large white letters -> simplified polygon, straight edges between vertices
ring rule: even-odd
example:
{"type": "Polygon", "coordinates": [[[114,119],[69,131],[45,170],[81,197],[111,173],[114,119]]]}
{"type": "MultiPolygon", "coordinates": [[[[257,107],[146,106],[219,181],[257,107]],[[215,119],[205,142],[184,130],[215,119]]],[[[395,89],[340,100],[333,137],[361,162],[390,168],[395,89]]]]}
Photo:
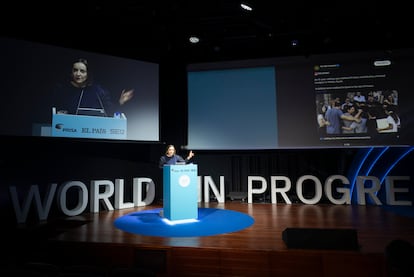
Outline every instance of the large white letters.
{"type": "MultiPolygon", "coordinates": [[[[88,199],[88,188],[83,182],[75,181],[64,182],[59,188],[57,195],[57,206],[66,216],[75,216],[83,213],[89,204],[90,212],[95,213],[99,212],[101,203],[107,210],[115,210],[109,198],[113,197],[116,209],[130,208],[136,206],[143,206],[151,204],[155,197],[155,185],[151,178],[133,178],[133,203],[124,203],[124,179],[115,179],[115,187],[113,182],[109,180],[91,180],[88,199]],[[72,203],[73,208],[68,208],[68,200],[67,196],[70,191],[76,193],[78,199],[70,199],[72,203]],[[142,200],[142,184],[146,183],[146,198],[142,200]]],[[[18,192],[16,186],[10,186],[9,189],[11,200],[15,212],[17,223],[25,223],[33,201],[39,221],[47,220],[55,196],[58,184],[53,183],[47,187],[46,193],[42,200],[38,185],[31,185],[29,190],[21,202],[19,195],[24,194],[18,192]]]]}
{"type": "MultiPolygon", "coordinates": [[[[155,185],[152,178],[133,178],[132,191],[132,202],[124,202],[124,179],[115,179],[115,184],[109,180],[91,180],[89,188],[82,181],[72,181],[64,182],[58,189],[58,184],[54,183],[47,187],[46,192],[42,198],[38,185],[31,185],[27,193],[19,192],[15,186],[10,186],[9,190],[12,204],[16,215],[17,223],[25,223],[31,207],[35,208],[39,221],[47,220],[55,195],[58,208],[67,216],[75,216],[85,212],[89,203],[89,211],[96,214],[102,207],[109,211],[149,205],[155,200],[155,185]],[[67,199],[69,194],[72,199],[67,199]]],[[[298,178],[295,188],[297,196],[302,203],[312,205],[320,202],[324,194],[331,203],[336,205],[351,204],[351,192],[350,181],[343,175],[331,175],[326,179],[323,188],[321,181],[314,175],[305,175],[298,178]],[[308,193],[304,192],[305,185],[308,193]]],[[[374,205],[383,205],[377,195],[381,188],[380,180],[374,176],[357,176],[355,189],[357,205],[366,205],[366,199],[370,199],[374,205]]],[[[410,206],[413,202],[406,199],[403,194],[409,192],[408,186],[400,186],[401,181],[410,181],[410,176],[388,176],[385,180],[384,188],[386,196],[386,204],[391,205],[410,206]],[[399,180],[398,187],[394,184],[399,180]]],[[[199,202],[201,202],[202,192],[206,203],[210,202],[210,189],[220,204],[225,202],[224,176],[220,176],[220,184],[218,189],[211,176],[198,176],[199,202]]],[[[271,203],[276,205],[278,193],[287,205],[293,203],[289,197],[292,186],[291,180],[285,176],[270,176],[270,187],[271,203]]],[[[266,178],[259,176],[248,176],[247,183],[248,203],[253,203],[253,194],[265,194],[268,186],[266,178]]]]}

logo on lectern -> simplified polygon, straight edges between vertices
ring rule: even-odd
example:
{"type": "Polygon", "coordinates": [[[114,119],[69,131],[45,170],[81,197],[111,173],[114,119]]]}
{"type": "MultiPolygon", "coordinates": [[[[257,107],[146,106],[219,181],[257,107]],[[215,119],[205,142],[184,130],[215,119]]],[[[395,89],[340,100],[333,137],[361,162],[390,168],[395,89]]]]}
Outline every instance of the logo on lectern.
{"type": "Polygon", "coordinates": [[[179,177],[179,185],[182,187],[187,187],[190,183],[190,177],[187,175],[183,175],[179,177]]]}

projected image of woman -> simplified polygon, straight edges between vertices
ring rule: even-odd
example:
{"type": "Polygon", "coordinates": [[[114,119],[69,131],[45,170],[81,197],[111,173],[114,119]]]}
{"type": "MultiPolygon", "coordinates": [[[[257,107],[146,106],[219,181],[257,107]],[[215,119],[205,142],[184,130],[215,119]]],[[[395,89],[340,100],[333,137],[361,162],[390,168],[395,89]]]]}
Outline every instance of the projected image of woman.
{"type": "Polygon", "coordinates": [[[101,86],[93,81],[92,75],[89,69],[89,65],[87,59],[78,59],[72,64],[71,79],[67,82],[58,86],[55,91],[53,107],[57,108],[55,113],[102,116],[113,116],[115,112],[119,112],[121,107],[133,97],[134,93],[133,89],[128,90],[124,89],[121,92],[117,103],[112,101],[110,93],[101,86]]]}

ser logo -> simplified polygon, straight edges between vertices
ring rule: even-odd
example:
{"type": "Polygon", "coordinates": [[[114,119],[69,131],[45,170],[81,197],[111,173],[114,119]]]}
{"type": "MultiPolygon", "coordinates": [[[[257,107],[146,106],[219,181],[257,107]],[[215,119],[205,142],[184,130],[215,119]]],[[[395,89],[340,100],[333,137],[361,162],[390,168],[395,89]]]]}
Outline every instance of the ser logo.
{"type": "Polygon", "coordinates": [[[63,129],[63,127],[64,125],[60,123],[59,123],[55,125],[55,128],[59,130],[63,129]]]}
{"type": "Polygon", "coordinates": [[[64,128],[64,124],[60,123],[59,123],[55,125],[55,129],[60,130],[62,130],[62,132],[72,132],[76,133],[77,132],[76,128],[64,128]]]}

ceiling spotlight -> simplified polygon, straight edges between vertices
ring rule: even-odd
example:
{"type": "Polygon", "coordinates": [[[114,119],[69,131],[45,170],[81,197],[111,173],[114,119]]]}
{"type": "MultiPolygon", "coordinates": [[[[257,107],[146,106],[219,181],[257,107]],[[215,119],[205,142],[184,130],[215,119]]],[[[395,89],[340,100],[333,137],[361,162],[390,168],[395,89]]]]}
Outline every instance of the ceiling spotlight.
{"type": "Polygon", "coordinates": [[[189,39],[190,42],[194,44],[198,43],[200,41],[199,37],[195,36],[191,36],[189,39]]]}
{"type": "Polygon", "coordinates": [[[240,5],[242,9],[249,11],[252,11],[253,10],[252,6],[247,3],[243,2],[240,4],[240,5]]]}

